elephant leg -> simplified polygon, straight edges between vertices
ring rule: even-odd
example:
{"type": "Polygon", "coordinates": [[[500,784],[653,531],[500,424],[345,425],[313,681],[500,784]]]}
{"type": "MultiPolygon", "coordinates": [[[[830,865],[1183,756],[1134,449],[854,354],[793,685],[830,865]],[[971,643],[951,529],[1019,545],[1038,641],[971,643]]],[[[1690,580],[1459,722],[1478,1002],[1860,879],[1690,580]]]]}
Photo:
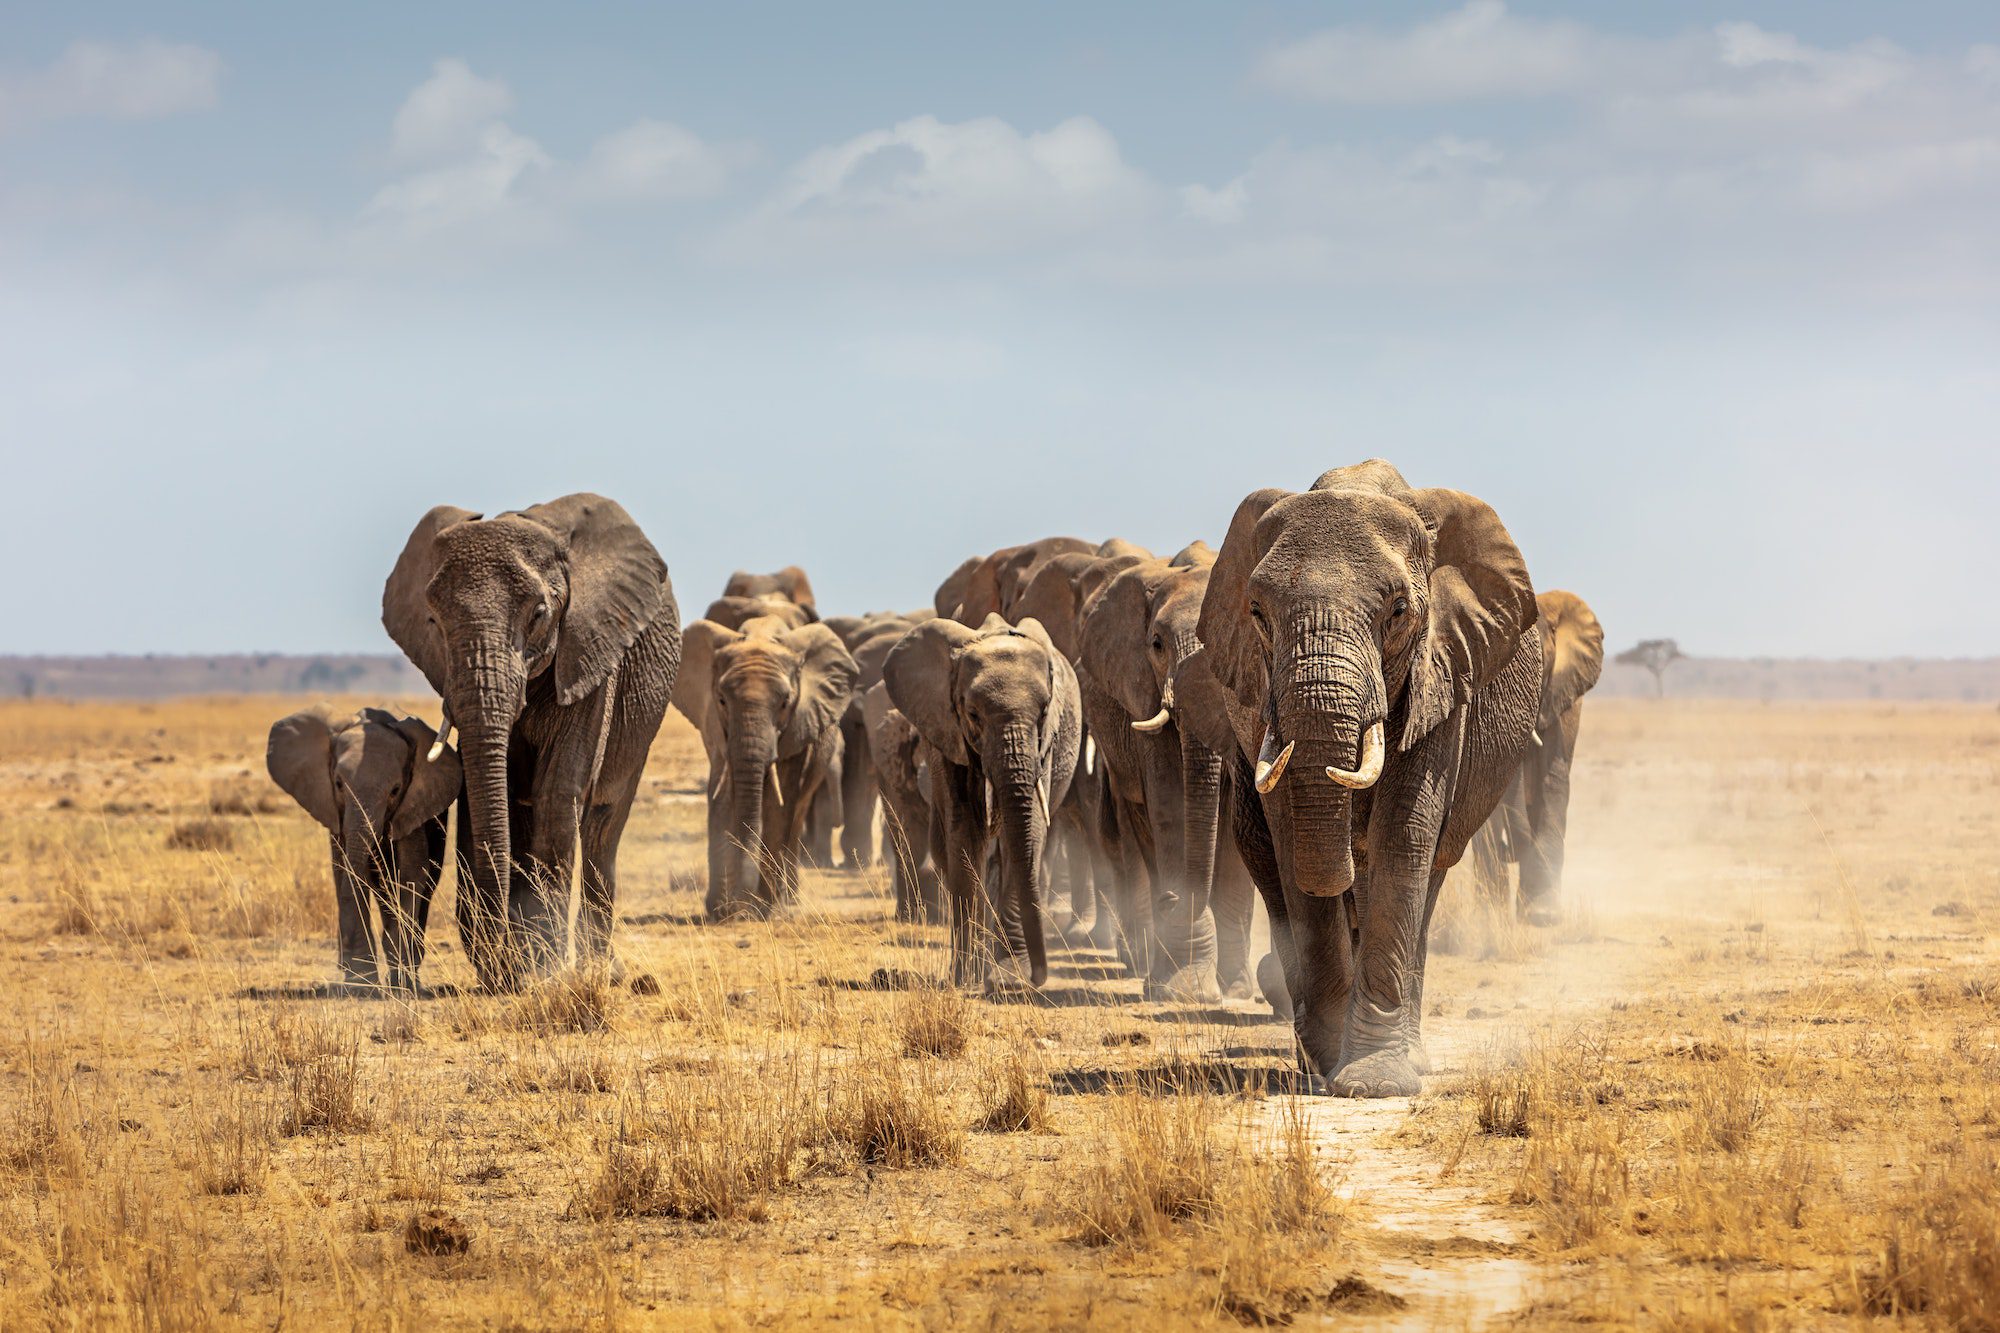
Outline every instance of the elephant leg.
{"type": "Polygon", "coordinates": [[[817,868],[832,868],[834,863],[832,851],[835,825],[840,816],[839,802],[829,790],[826,794],[817,796],[810,801],[806,813],[808,817],[804,853],[817,868]]]}
{"type": "Polygon", "coordinates": [[[871,867],[875,859],[874,825],[877,787],[864,724],[843,724],[844,755],[840,789],[842,810],[841,852],[844,869],[861,872],[871,867]]]}
{"type": "Polygon", "coordinates": [[[1134,802],[1119,802],[1121,834],[1120,892],[1117,897],[1121,957],[1133,975],[1150,982],[1153,962],[1153,903],[1156,861],[1152,853],[1144,810],[1134,802]]]}
{"type": "Polygon", "coordinates": [[[708,869],[704,897],[704,913],[711,920],[719,919],[733,900],[729,882],[733,867],[740,859],[731,843],[726,790],[718,792],[718,784],[722,782],[721,767],[712,760],[708,787],[706,852],[708,869]]]}
{"type": "Polygon", "coordinates": [[[425,935],[430,899],[440,869],[442,848],[432,849],[432,842],[442,843],[442,821],[435,822],[396,841],[389,875],[382,885],[378,901],[382,924],[384,984],[397,993],[414,994],[418,990],[419,974],[425,950],[425,935]]]}
{"type": "Polygon", "coordinates": [[[1399,826],[1373,831],[1365,875],[1358,867],[1354,892],[1360,925],[1352,1000],[1348,1010],[1342,1052],[1344,1058],[1329,1086],[1338,1095],[1369,1097],[1412,1095],[1421,1090],[1421,1079],[1411,1042],[1420,1025],[1420,1015],[1411,1012],[1422,992],[1421,971],[1427,960],[1425,934],[1440,877],[1432,868],[1437,820],[1403,816],[1399,826]]]}
{"type": "Polygon", "coordinates": [[[1521,915],[1535,925],[1554,925],[1559,919],[1573,751],[1580,723],[1580,705],[1575,705],[1562,717],[1559,735],[1547,738],[1545,744],[1559,746],[1558,753],[1549,760],[1540,785],[1539,824],[1523,839],[1520,857],[1521,915]]]}
{"type": "Polygon", "coordinates": [[[1217,981],[1223,995],[1246,999],[1252,992],[1250,951],[1257,891],[1239,853],[1229,844],[1218,848],[1211,901],[1215,924],[1217,981]]]}
{"type": "Polygon", "coordinates": [[[364,857],[365,864],[354,865],[336,837],[333,841],[332,864],[337,906],[337,943],[340,981],[343,986],[372,988],[379,984],[369,910],[374,878],[372,857],[364,857]]]}
{"type": "Polygon", "coordinates": [[[982,882],[988,839],[985,804],[978,782],[968,768],[938,762],[933,767],[932,780],[937,799],[933,801],[934,821],[942,827],[933,832],[933,850],[941,858],[950,933],[954,984],[963,988],[983,984],[984,897],[982,882]]]}
{"type": "Polygon", "coordinates": [[[638,773],[610,800],[592,804],[584,813],[580,832],[581,848],[580,899],[577,916],[577,953],[580,962],[609,966],[615,979],[622,972],[611,945],[617,893],[616,864],[619,845],[637,793],[638,773]]]}

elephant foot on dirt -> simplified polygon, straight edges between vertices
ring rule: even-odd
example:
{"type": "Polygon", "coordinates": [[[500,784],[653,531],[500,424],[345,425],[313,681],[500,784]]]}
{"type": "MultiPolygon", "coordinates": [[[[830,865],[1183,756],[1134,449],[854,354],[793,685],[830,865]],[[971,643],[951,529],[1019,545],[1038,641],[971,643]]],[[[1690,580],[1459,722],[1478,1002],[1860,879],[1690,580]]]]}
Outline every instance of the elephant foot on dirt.
{"type": "Polygon", "coordinates": [[[1552,895],[1523,901],[1520,910],[1521,921],[1531,926],[1547,928],[1559,925],[1561,921],[1560,902],[1552,895]]]}
{"type": "Polygon", "coordinates": [[[1217,981],[1212,965],[1194,964],[1178,969],[1161,980],[1147,979],[1144,988],[1145,999],[1185,1003],[1214,1003],[1222,999],[1222,991],[1217,981]]]}
{"type": "Polygon", "coordinates": [[[1326,1083],[1329,1095],[1358,1098],[1381,1098],[1417,1095],[1421,1090],[1421,1076],[1408,1051],[1400,1046],[1381,1050],[1348,1062],[1326,1083]]]}

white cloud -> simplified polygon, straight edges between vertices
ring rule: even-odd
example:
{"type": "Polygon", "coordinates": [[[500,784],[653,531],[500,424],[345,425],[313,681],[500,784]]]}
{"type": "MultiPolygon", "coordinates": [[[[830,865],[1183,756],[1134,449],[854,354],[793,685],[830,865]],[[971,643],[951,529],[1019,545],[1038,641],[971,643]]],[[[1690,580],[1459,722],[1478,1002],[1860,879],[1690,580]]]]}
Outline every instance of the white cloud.
{"type": "Polygon", "coordinates": [[[1003,250],[1089,232],[1144,210],[1156,191],[1143,175],[1124,162],[1114,137],[1094,119],[1075,116],[1045,131],[1025,133],[992,116],[951,124],[924,114],[820,150],[804,159],[759,218],[762,225],[841,244],[917,244],[953,252],[1003,250]]]}
{"type": "Polygon", "coordinates": [[[218,53],[198,46],[149,40],[122,47],[89,41],[74,42],[50,67],[28,73],[0,76],[0,128],[32,121],[77,118],[125,120],[155,119],[214,107],[221,64],[218,53]]]}
{"type": "Polygon", "coordinates": [[[486,130],[513,107],[513,94],[504,82],[475,75],[463,60],[449,56],[435,61],[431,75],[410,93],[395,115],[390,144],[397,159],[412,162],[433,160],[478,147],[486,130]]]}
{"type": "Polygon", "coordinates": [[[1574,22],[1513,16],[1501,0],[1472,0],[1462,8],[1397,32],[1362,23],[1330,27],[1268,53],[1256,68],[1257,80],[1276,91],[1308,99],[1357,104],[1392,105],[1565,94],[1606,78],[1611,64],[1622,63],[1617,44],[1574,22]]]}
{"type": "Polygon", "coordinates": [[[431,230],[473,222],[500,212],[521,201],[521,187],[554,164],[537,142],[496,121],[481,128],[471,151],[449,162],[415,174],[381,189],[367,208],[372,215],[399,217],[422,229],[431,230]]]}
{"type": "Polygon", "coordinates": [[[733,172],[752,155],[741,145],[711,145],[680,125],[653,119],[642,119],[595,142],[580,169],[581,185],[589,193],[598,197],[652,199],[684,199],[712,197],[723,192],[733,172]]]}

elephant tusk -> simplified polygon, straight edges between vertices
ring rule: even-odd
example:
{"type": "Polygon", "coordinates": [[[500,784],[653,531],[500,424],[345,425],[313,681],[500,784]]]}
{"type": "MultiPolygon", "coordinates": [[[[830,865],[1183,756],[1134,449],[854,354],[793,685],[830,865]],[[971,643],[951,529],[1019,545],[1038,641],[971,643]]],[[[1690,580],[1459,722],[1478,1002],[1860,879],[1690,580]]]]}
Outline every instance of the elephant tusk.
{"type": "Polygon", "coordinates": [[[726,759],[724,763],[720,768],[715,782],[709,794],[709,799],[712,801],[718,798],[727,780],[729,771],[729,765],[726,759]]]}
{"type": "Polygon", "coordinates": [[[1531,731],[1530,739],[1534,746],[1539,749],[1543,747],[1544,742],[1539,730],[1531,731]]]}
{"type": "Polygon", "coordinates": [[[1096,760],[1096,746],[1093,738],[1086,736],[1084,743],[1084,769],[1087,775],[1094,775],[1096,760]]]}
{"type": "Polygon", "coordinates": [[[1171,708],[1164,702],[1158,712],[1151,718],[1141,721],[1133,721],[1129,724],[1133,730],[1148,734],[1157,732],[1164,728],[1172,719],[1171,708]]]}
{"type": "Polygon", "coordinates": [[[785,803],[778,775],[774,766],[766,770],[774,800],[780,809],[784,808],[785,803]]]}
{"type": "Polygon", "coordinates": [[[1292,754],[1295,742],[1288,742],[1280,753],[1272,754],[1276,746],[1276,738],[1272,730],[1267,728],[1256,765],[1255,785],[1259,794],[1269,794],[1281,779],[1292,754]]]}
{"type": "Polygon", "coordinates": [[[1047,779],[1037,780],[1036,788],[1037,803],[1046,826],[1050,821],[1050,816],[1047,779]]]}
{"type": "Polygon", "coordinates": [[[433,744],[429,749],[426,756],[426,762],[435,762],[440,758],[448,744],[453,727],[450,720],[444,720],[433,744]]]}
{"type": "Polygon", "coordinates": [[[1380,720],[1371,725],[1362,738],[1359,765],[1355,770],[1349,771],[1330,766],[1325,770],[1328,777],[1342,786],[1353,789],[1365,789],[1373,786],[1380,779],[1385,758],[1384,725],[1380,720]]]}

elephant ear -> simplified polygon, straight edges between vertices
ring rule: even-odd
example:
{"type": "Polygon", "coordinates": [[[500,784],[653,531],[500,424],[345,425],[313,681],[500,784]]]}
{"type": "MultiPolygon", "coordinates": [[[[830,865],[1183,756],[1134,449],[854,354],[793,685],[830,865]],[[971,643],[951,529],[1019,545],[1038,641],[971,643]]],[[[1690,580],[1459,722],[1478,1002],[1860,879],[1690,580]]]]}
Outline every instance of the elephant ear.
{"type": "Polygon", "coordinates": [[[1428,582],[1428,608],[1424,636],[1416,648],[1409,678],[1407,720],[1399,747],[1406,751],[1508,665],[1539,612],[1524,559],[1495,511],[1482,500],[1457,490],[1432,488],[1412,492],[1411,500],[1433,536],[1433,563],[1428,582]]]}
{"type": "Polygon", "coordinates": [[[1269,666],[1263,641],[1249,615],[1248,586],[1252,574],[1265,553],[1257,543],[1256,530],[1266,511],[1292,493],[1280,488],[1265,488],[1250,494],[1239,504],[1212,570],[1197,627],[1197,637],[1208,651],[1211,669],[1219,682],[1245,707],[1262,711],[1266,705],[1269,666]]]}
{"type": "Polygon", "coordinates": [[[800,750],[835,728],[852,700],[859,675],[859,667],[835,632],[816,622],[781,635],[776,642],[801,658],[796,701],[780,750],[800,750]]]}
{"type": "Polygon", "coordinates": [[[339,812],[332,785],[330,746],[333,734],[347,719],[335,713],[330,704],[322,703],[280,719],[270,730],[266,756],[267,770],[274,781],[291,796],[319,823],[331,831],[338,831],[339,812]]]}
{"type": "Polygon", "coordinates": [[[988,615],[997,613],[1000,607],[1000,569],[1002,564],[1025,549],[1017,546],[1003,548],[979,561],[971,571],[961,592],[960,600],[951,614],[960,623],[969,627],[979,625],[988,615]]]}
{"type": "Polygon", "coordinates": [[[382,623],[391,637],[441,696],[446,688],[446,647],[441,633],[432,622],[426,591],[437,567],[435,540],[443,530],[462,522],[479,520],[480,513],[442,504],[430,510],[416,525],[383,588],[382,623]]]}
{"type": "Polygon", "coordinates": [[[462,785],[461,760],[455,748],[447,744],[435,760],[427,758],[438,734],[423,720],[404,714],[370,709],[363,716],[375,721],[369,714],[381,714],[380,720],[400,734],[410,749],[410,759],[406,769],[408,776],[406,786],[391,818],[390,833],[395,839],[407,836],[444,813],[458,795],[462,785]]]}
{"type": "Polygon", "coordinates": [[[1047,562],[1031,578],[1016,603],[1017,616],[1034,618],[1040,622],[1059,651],[1074,662],[1078,652],[1077,633],[1079,604],[1076,583],[1081,571],[1099,560],[1095,555],[1071,553],[1047,562]]]}
{"type": "Polygon", "coordinates": [[[933,611],[938,618],[954,618],[965,599],[966,591],[974,574],[981,567],[984,557],[968,557],[940,583],[934,594],[933,611]]]}
{"type": "Polygon", "coordinates": [[[636,640],[658,618],[678,620],[664,560],[623,507],[600,495],[579,493],[532,507],[521,513],[568,539],[569,596],[559,635],[555,667],[559,703],[573,705],[600,686],[636,640]]]}
{"type": "Polygon", "coordinates": [[[1566,591],[1550,591],[1537,598],[1550,660],[1543,692],[1539,730],[1546,734],[1552,733],[1563,714],[1597,684],[1603,668],[1603,630],[1593,611],[1583,599],[1566,591]]]}
{"type": "Polygon", "coordinates": [[[737,630],[703,618],[687,626],[682,633],[682,658],[670,701],[699,731],[704,731],[713,698],[715,653],[722,647],[738,641],[743,637],[737,630]]]}
{"type": "Polygon", "coordinates": [[[955,764],[966,765],[971,760],[958,722],[953,698],[955,661],[960,653],[979,636],[955,620],[937,619],[921,624],[905,635],[889,653],[883,664],[883,677],[891,701],[925,740],[955,764]]]}
{"type": "Polygon", "coordinates": [[[1147,654],[1155,578],[1169,567],[1156,559],[1126,569],[1108,582],[1089,602],[1083,616],[1080,659],[1083,671],[1098,689],[1115,699],[1131,720],[1143,721],[1157,715],[1162,702],[1154,667],[1147,654]]]}

